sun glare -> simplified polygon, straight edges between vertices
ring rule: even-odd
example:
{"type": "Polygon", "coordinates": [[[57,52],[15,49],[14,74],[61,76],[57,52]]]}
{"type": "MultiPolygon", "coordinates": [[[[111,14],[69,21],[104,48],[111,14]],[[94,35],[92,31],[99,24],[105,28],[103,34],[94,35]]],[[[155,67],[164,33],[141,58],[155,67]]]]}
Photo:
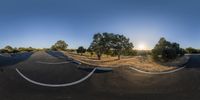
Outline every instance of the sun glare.
{"type": "Polygon", "coordinates": [[[138,49],[141,50],[145,50],[146,48],[147,47],[143,44],[139,44],[138,49]]]}

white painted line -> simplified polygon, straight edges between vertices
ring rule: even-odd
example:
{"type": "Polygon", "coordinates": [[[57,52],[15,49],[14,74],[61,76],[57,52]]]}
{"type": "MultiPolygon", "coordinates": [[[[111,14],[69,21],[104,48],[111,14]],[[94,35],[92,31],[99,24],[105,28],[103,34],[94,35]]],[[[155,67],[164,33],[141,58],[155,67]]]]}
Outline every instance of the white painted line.
{"type": "Polygon", "coordinates": [[[75,61],[71,61],[74,63],[80,65],[81,63],[82,62],[75,61]]]}
{"type": "Polygon", "coordinates": [[[54,62],[56,63],[44,62],[38,61],[35,63],[46,64],[66,64],[71,62],[54,62]]]}
{"type": "Polygon", "coordinates": [[[88,75],[81,79],[77,81],[69,83],[63,84],[48,84],[35,81],[30,79],[24,75],[16,68],[17,73],[26,80],[31,83],[42,86],[49,87],[65,87],[75,85],[80,83],[84,81],[90,77],[91,77],[94,72],[95,72],[96,68],[93,69],[88,75]]]}
{"type": "Polygon", "coordinates": [[[151,72],[143,71],[132,67],[128,67],[131,69],[141,73],[148,74],[157,75],[164,74],[168,74],[176,72],[181,70],[185,68],[186,66],[182,67],[181,67],[174,70],[161,72],[151,72]]]}
{"type": "Polygon", "coordinates": [[[114,69],[110,68],[97,67],[96,69],[98,70],[107,71],[112,71],[114,69]]]}
{"type": "Polygon", "coordinates": [[[187,55],[200,55],[200,54],[184,54],[187,55]]]}

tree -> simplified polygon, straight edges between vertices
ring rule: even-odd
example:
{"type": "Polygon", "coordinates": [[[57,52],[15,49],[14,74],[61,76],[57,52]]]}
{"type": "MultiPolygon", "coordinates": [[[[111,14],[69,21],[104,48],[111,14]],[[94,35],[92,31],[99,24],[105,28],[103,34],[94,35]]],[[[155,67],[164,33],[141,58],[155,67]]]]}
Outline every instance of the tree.
{"type": "Polygon", "coordinates": [[[77,53],[81,53],[81,55],[86,52],[86,49],[82,46],[80,46],[79,48],[78,46],[77,53]]]}
{"type": "Polygon", "coordinates": [[[187,49],[186,47],[186,52],[191,54],[194,53],[198,53],[198,50],[194,48],[190,47],[188,47],[187,49]]]}
{"type": "Polygon", "coordinates": [[[133,44],[129,41],[129,39],[122,35],[110,33],[98,33],[94,35],[93,40],[90,46],[91,49],[96,53],[99,60],[101,59],[102,54],[106,54],[108,55],[112,54],[116,54],[118,55],[118,59],[120,59],[120,55],[121,55],[123,51],[125,51],[129,50],[133,48],[133,44]]]}
{"type": "Polygon", "coordinates": [[[52,45],[51,50],[52,50],[56,51],[57,49],[55,45],[52,45]]]}
{"type": "Polygon", "coordinates": [[[2,49],[2,53],[12,53],[13,52],[13,48],[12,47],[8,45],[9,46],[4,47],[4,49],[2,49]]]}
{"type": "Polygon", "coordinates": [[[15,47],[12,52],[15,53],[21,52],[15,47]]]}
{"type": "Polygon", "coordinates": [[[178,43],[172,43],[168,41],[164,38],[162,37],[156,45],[152,51],[152,56],[155,60],[162,61],[166,61],[174,59],[178,57],[179,56],[183,56],[185,52],[184,51],[182,48],[181,49],[178,43]]]}
{"type": "Polygon", "coordinates": [[[93,36],[93,40],[89,48],[91,48],[96,54],[99,60],[101,60],[101,57],[103,53],[107,50],[108,50],[107,45],[105,44],[107,44],[103,35],[99,33],[98,33],[93,36]]]}
{"type": "Polygon", "coordinates": [[[7,45],[4,49],[11,51],[14,49],[12,47],[8,45],[8,47],[7,45]]]}
{"type": "Polygon", "coordinates": [[[117,34],[113,36],[111,40],[111,49],[112,47],[114,51],[117,52],[118,58],[120,61],[120,57],[122,53],[122,52],[127,51],[131,51],[129,50],[133,49],[134,46],[133,45],[130,41],[128,37],[127,39],[124,35],[121,35],[117,34]]]}
{"type": "Polygon", "coordinates": [[[65,41],[61,40],[57,41],[51,48],[53,50],[66,50],[68,46],[68,45],[65,41]]]}
{"type": "Polygon", "coordinates": [[[94,55],[93,51],[94,52],[90,47],[87,49],[87,52],[89,52],[92,58],[93,54],[94,55]]]}

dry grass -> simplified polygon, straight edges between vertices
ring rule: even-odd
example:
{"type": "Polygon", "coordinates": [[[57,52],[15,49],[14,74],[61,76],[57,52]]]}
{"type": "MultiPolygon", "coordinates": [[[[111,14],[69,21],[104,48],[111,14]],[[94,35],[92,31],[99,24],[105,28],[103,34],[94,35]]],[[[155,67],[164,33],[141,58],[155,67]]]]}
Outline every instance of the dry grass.
{"type": "Polygon", "coordinates": [[[138,56],[132,57],[128,57],[122,56],[121,60],[118,60],[117,57],[103,56],[102,55],[102,60],[97,60],[97,57],[95,56],[90,57],[89,53],[88,55],[87,53],[82,56],[79,55],[75,53],[69,53],[65,52],[65,54],[83,63],[96,66],[107,67],[114,67],[127,66],[132,67],[143,70],[148,71],[157,72],[171,70],[177,68],[177,66],[181,65],[187,62],[188,60],[188,56],[186,56],[182,57],[170,62],[164,63],[158,63],[152,60],[150,56],[146,57],[138,56]]]}

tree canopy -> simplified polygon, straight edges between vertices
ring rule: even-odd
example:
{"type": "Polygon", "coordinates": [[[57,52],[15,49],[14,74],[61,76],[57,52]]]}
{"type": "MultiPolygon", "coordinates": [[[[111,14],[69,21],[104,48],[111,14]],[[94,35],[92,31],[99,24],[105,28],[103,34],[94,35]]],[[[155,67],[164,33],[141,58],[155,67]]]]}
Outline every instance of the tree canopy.
{"type": "Polygon", "coordinates": [[[78,46],[77,53],[81,53],[81,55],[86,52],[86,49],[82,46],[80,46],[79,48],[78,46]]]}
{"type": "Polygon", "coordinates": [[[12,47],[8,45],[4,47],[1,51],[3,53],[12,53],[14,49],[12,48],[14,47],[12,47]]]}
{"type": "Polygon", "coordinates": [[[68,46],[68,45],[65,41],[61,40],[57,41],[54,45],[52,45],[51,49],[54,50],[66,50],[68,46]]]}
{"type": "Polygon", "coordinates": [[[128,50],[132,50],[133,46],[134,47],[132,43],[130,42],[129,38],[127,38],[123,35],[116,34],[112,33],[108,33],[104,32],[106,33],[98,33],[93,36],[93,40],[89,48],[90,48],[97,54],[99,61],[101,58],[102,54],[110,54],[112,51],[113,53],[118,55],[118,59],[120,59],[120,55],[121,55],[123,51],[128,50]]]}
{"type": "Polygon", "coordinates": [[[123,51],[128,51],[132,50],[133,46],[134,47],[132,43],[130,42],[129,38],[127,38],[123,35],[116,34],[116,36],[115,34],[111,40],[111,48],[117,53],[118,57],[118,59],[120,59],[120,55],[121,55],[123,51]]]}
{"type": "Polygon", "coordinates": [[[200,53],[200,50],[190,47],[188,47],[187,49],[186,47],[186,52],[191,54],[196,53],[200,53]]]}
{"type": "Polygon", "coordinates": [[[172,43],[168,41],[164,38],[163,37],[161,38],[160,39],[152,51],[152,55],[155,60],[164,61],[166,61],[177,58],[179,56],[183,56],[185,52],[184,53],[184,49],[180,48],[179,44],[177,43],[172,43]]]}
{"type": "Polygon", "coordinates": [[[7,46],[0,50],[1,53],[12,53],[25,52],[30,52],[38,50],[37,49],[30,47],[26,48],[28,47],[20,47],[18,48],[14,47],[14,48],[8,45],[9,46],[7,46]]]}

